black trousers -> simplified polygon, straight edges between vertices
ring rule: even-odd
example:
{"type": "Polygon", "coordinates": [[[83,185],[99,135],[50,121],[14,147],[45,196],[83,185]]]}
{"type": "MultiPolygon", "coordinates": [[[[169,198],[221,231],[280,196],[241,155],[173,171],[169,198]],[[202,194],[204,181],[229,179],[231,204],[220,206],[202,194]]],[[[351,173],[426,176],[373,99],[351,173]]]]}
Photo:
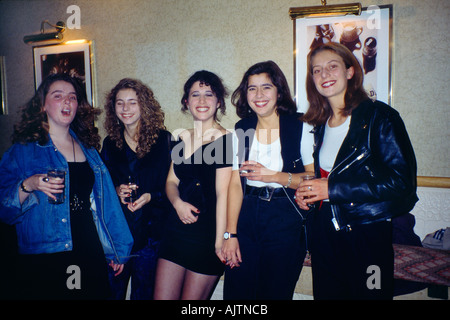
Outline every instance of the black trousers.
{"type": "Polygon", "coordinates": [[[331,300],[335,299],[342,300],[370,300],[375,299],[388,300],[393,298],[393,282],[394,256],[392,244],[392,226],[390,221],[384,221],[361,225],[352,226],[351,231],[345,230],[336,231],[331,221],[332,216],[330,204],[325,201],[320,209],[312,213],[307,219],[308,242],[311,258],[314,300],[331,300]]]}
{"type": "Polygon", "coordinates": [[[301,217],[282,190],[278,190],[270,201],[261,200],[257,194],[245,196],[239,218],[238,225],[238,239],[243,260],[239,267],[231,269],[227,268],[225,272],[224,295],[224,300],[252,300],[256,299],[267,300],[291,300],[298,280],[306,253],[305,238],[305,232],[301,217]]]}

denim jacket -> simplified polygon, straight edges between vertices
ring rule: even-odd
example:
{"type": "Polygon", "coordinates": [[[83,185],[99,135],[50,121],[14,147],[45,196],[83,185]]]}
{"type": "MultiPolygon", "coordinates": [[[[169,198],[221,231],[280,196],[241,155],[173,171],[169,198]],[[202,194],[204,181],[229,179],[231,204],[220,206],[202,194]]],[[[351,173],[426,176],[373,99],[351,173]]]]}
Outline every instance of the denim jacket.
{"type": "MultiPolygon", "coordinates": [[[[0,220],[16,227],[19,251],[22,254],[31,254],[52,253],[72,250],[69,201],[56,205],[49,204],[47,195],[39,191],[32,192],[21,205],[18,197],[20,185],[24,180],[33,175],[46,173],[48,169],[53,168],[61,169],[68,172],[68,163],[50,139],[46,145],[40,145],[36,142],[24,144],[14,144],[4,155],[0,164],[0,220]]],[[[106,167],[95,149],[85,147],[79,143],[95,176],[95,181],[91,195],[91,209],[99,237],[102,244],[106,259],[112,260],[116,263],[125,263],[129,258],[133,240],[118,199],[112,180],[106,167]]],[[[65,181],[66,186],[70,185],[69,174],[66,174],[65,181]]],[[[69,199],[69,188],[65,187],[65,199],[69,199]]],[[[79,142],[72,130],[71,135],[79,142]]]]}

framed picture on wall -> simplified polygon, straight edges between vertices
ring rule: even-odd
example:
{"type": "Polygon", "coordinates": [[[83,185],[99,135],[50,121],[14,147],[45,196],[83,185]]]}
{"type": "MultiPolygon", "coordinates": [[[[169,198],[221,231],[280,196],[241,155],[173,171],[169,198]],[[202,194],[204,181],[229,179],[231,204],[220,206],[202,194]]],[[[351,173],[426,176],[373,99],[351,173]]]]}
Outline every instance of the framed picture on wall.
{"type": "Polygon", "coordinates": [[[383,6],[372,6],[368,8],[364,8],[359,16],[353,15],[337,17],[304,18],[294,20],[294,39],[295,89],[297,108],[299,112],[306,112],[309,105],[307,100],[305,84],[307,68],[307,55],[313,47],[325,42],[338,42],[350,49],[359,61],[362,67],[364,75],[364,86],[370,97],[390,104],[392,95],[391,82],[391,52],[392,30],[392,4],[383,6]]]}
{"type": "Polygon", "coordinates": [[[74,41],[70,41],[60,44],[44,46],[33,47],[35,82],[35,87],[37,90],[43,79],[52,74],[59,73],[66,73],[80,78],[85,85],[88,102],[94,106],[95,102],[94,95],[94,86],[93,61],[92,42],[85,40],[78,40],[74,41]]]}

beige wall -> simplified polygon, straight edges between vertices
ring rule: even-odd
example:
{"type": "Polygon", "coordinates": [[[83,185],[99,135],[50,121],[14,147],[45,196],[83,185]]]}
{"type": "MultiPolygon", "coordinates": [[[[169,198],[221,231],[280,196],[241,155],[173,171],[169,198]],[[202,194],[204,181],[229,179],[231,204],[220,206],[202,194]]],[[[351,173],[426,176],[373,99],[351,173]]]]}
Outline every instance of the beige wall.
{"type": "MultiPolygon", "coordinates": [[[[270,59],[276,61],[285,73],[292,88],[294,84],[293,63],[293,24],[288,15],[289,8],[297,6],[320,5],[318,0],[145,0],[57,0],[12,1],[4,0],[0,2],[0,55],[6,56],[9,116],[0,116],[0,155],[8,148],[13,123],[17,120],[17,108],[31,97],[34,91],[32,48],[22,42],[22,36],[39,32],[41,21],[47,19],[54,24],[59,20],[66,21],[70,14],[66,13],[67,6],[74,4],[81,8],[81,30],[66,30],[64,40],[85,39],[94,40],[96,79],[96,104],[101,107],[106,93],[123,77],[138,77],[153,89],[166,114],[166,125],[171,130],[192,127],[190,119],[179,111],[183,84],[189,75],[200,69],[207,69],[220,75],[231,92],[236,88],[243,74],[249,66],[257,62],[270,59]]],[[[449,68],[449,30],[450,2],[446,0],[401,0],[381,1],[369,0],[362,2],[362,6],[393,4],[393,95],[392,106],[400,112],[405,122],[416,152],[419,175],[450,177],[449,154],[449,68]]],[[[237,118],[228,98],[227,116],[221,121],[225,127],[232,128],[237,118]]],[[[342,0],[334,0],[328,4],[354,2],[342,0]]],[[[101,133],[104,138],[103,124],[100,120],[101,133]]]]}

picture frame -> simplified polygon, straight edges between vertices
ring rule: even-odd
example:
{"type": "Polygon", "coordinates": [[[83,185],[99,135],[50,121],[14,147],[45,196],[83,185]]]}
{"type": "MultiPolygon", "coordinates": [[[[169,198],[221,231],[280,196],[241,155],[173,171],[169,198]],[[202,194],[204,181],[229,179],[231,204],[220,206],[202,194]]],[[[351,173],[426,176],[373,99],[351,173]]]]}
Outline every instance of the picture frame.
{"type": "Polygon", "coordinates": [[[392,94],[391,71],[392,47],[392,5],[384,5],[382,6],[371,6],[363,8],[360,16],[352,15],[333,17],[325,17],[303,18],[293,20],[294,24],[294,76],[295,98],[299,112],[306,112],[309,106],[306,94],[305,84],[307,68],[307,56],[313,46],[326,42],[339,42],[347,46],[354,54],[360,63],[364,74],[364,86],[370,97],[391,105],[392,94]]]}
{"type": "Polygon", "coordinates": [[[92,41],[84,40],[75,40],[53,45],[39,46],[33,47],[34,74],[35,76],[35,87],[37,90],[43,79],[51,74],[58,73],[67,73],[71,75],[79,77],[85,85],[87,98],[88,102],[95,108],[95,83],[92,41]]]}
{"type": "Polygon", "coordinates": [[[0,56],[0,104],[1,102],[0,111],[0,115],[6,115],[8,114],[7,105],[7,98],[6,81],[5,56],[0,56]]]}

